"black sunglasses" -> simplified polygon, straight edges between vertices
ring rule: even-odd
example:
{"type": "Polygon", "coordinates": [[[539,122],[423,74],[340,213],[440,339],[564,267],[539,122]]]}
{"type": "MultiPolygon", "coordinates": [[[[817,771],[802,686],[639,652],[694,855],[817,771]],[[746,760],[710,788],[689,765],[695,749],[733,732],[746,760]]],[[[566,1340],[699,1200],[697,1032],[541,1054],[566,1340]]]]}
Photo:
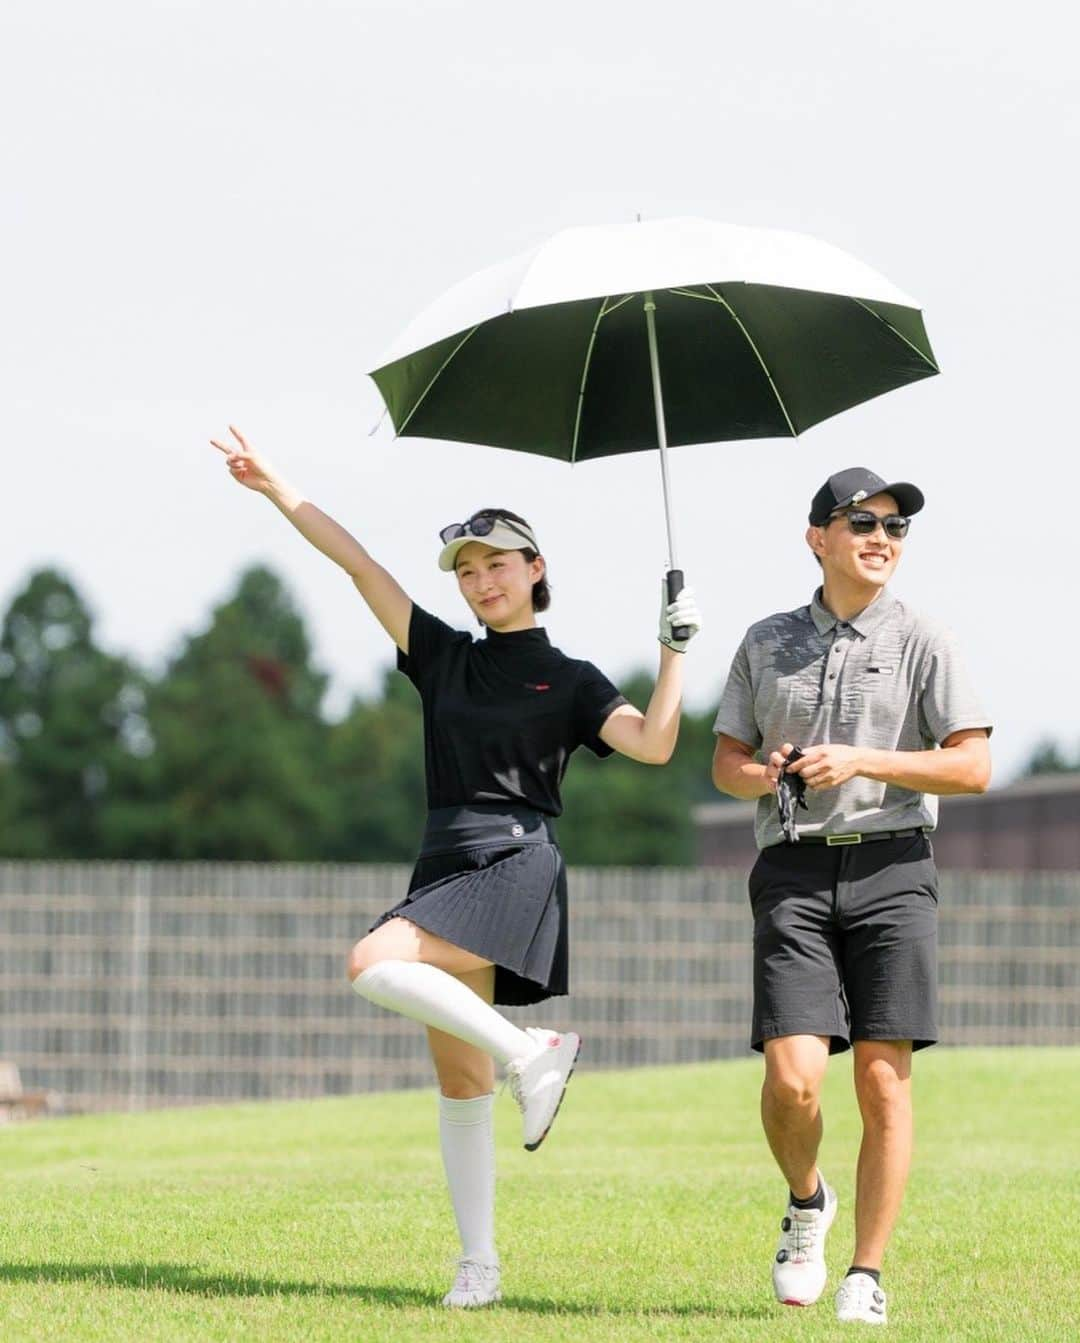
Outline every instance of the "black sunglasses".
{"type": "Polygon", "coordinates": [[[868,510],[848,509],[830,516],[825,525],[841,518],[845,518],[852,533],[859,536],[868,536],[874,534],[880,523],[889,539],[903,539],[907,534],[910,524],[910,518],[898,514],[878,515],[868,510]]]}
{"type": "Polygon", "coordinates": [[[502,514],[485,510],[475,514],[464,522],[451,524],[440,530],[439,536],[444,545],[463,536],[481,538],[489,535],[498,524],[522,537],[532,549],[535,545],[535,540],[531,535],[502,514]]]}

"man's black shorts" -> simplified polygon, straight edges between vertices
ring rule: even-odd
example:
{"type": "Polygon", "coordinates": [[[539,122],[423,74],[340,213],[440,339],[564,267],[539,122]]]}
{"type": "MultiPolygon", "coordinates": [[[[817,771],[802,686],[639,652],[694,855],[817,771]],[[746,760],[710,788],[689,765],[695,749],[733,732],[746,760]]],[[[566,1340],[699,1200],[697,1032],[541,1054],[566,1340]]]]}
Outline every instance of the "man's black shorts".
{"type": "Polygon", "coordinates": [[[918,835],[855,845],[783,844],[763,849],[750,875],[749,888],[754,921],[754,999],[752,1046],[761,1052],[765,1040],[797,1033],[831,1037],[830,1053],[842,1052],[855,1040],[912,1040],[916,1050],[936,1042],[937,875],[929,839],[918,835]]]}

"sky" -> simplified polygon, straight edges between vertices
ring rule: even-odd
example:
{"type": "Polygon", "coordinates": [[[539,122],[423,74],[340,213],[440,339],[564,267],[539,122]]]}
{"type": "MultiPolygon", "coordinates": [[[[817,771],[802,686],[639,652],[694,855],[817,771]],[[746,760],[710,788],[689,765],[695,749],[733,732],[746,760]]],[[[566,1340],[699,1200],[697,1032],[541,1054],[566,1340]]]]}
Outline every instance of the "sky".
{"type": "Polygon", "coordinates": [[[687,702],[696,710],[716,703],[734,649],[751,621],[807,601],[818,574],[803,540],[808,499],[831,471],[856,464],[921,485],[929,502],[912,529],[892,590],[953,627],[996,726],[997,782],[1006,782],[1041,737],[1080,750],[1074,521],[1058,514],[1078,498],[1074,315],[1080,307],[1080,267],[1076,266],[1077,18],[1061,4],[933,3],[589,3],[326,3],[7,3],[0,12],[0,241],[4,255],[0,302],[0,609],[41,565],[64,568],[91,605],[100,644],[157,671],[231,591],[243,566],[265,561],[285,578],[308,622],[318,664],[332,676],[331,710],[376,689],[392,650],[346,578],[306,545],[266,501],[234,486],[208,440],[232,422],[304,493],[346,525],[425,607],[466,626],[454,580],[436,570],[437,528],[493,503],[527,515],[544,545],[555,597],[545,621],[555,643],[618,677],[653,662],[665,542],[657,460],[650,454],[574,466],[482,447],[393,438],[367,371],[417,311],[457,280],[571,225],[690,215],[810,233],[851,252],[919,300],[943,374],[844,413],[796,439],[676,448],[670,458],[681,562],[706,620],[686,659],[687,702]]]}

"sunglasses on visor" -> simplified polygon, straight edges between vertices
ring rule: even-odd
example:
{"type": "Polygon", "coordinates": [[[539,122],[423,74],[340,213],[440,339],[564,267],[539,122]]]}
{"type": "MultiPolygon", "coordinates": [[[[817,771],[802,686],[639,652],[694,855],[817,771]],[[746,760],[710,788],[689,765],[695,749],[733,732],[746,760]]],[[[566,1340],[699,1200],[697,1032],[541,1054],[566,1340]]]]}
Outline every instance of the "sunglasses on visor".
{"type": "Polygon", "coordinates": [[[833,514],[828,520],[826,525],[841,518],[846,519],[850,531],[857,536],[868,536],[874,534],[880,523],[889,539],[903,539],[907,534],[910,524],[910,518],[897,514],[880,516],[868,510],[849,509],[833,514]]]}
{"type": "Polygon", "coordinates": [[[440,530],[439,537],[444,545],[463,536],[482,538],[490,534],[497,525],[513,532],[525,540],[529,548],[536,548],[535,538],[518,524],[498,513],[485,510],[475,514],[464,522],[451,524],[440,530]]]}

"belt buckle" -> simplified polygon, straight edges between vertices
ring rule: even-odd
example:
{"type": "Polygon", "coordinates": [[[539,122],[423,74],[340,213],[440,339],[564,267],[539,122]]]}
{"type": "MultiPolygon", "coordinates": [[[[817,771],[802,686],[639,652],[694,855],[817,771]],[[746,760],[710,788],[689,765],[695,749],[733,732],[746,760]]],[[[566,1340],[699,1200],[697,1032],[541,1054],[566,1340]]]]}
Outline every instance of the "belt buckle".
{"type": "Polygon", "coordinates": [[[844,834],[828,835],[825,841],[827,846],[856,845],[862,843],[862,837],[861,833],[848,833],[844,834]]]}

